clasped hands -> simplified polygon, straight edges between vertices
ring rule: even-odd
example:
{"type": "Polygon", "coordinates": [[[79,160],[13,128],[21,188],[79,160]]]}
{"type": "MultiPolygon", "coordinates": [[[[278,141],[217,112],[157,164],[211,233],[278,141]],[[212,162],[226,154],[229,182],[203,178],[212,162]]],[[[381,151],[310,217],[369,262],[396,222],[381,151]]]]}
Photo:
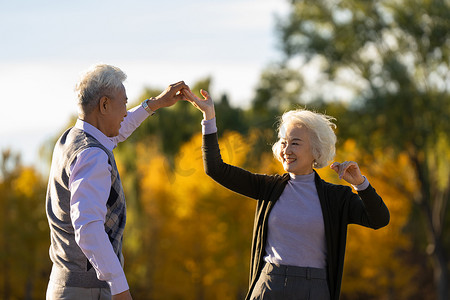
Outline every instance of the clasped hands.
{"type": "Polygon", "coordinates": [[[173,105],[177,102],[181,100],[189,101],[193,105],[202,112],[206,120],[209,120],[215,117],[215,114],[213,101],[209,95],[204,89],[200,91],[204,98],[203,100],[199,98],[190,90],[189,86],[184,83],[184,81],[182,81],[169,85],[159,96],[149,99],[152,101],[148,101],[148,105],[153,112],[160,108],[164,107],[168,107],[173,105]]]}
{"type": "Polygon", "coordinates": [[[181,100],[188,100],[186,96],[181,92],[184,90],[189,90],[189,88],[183,81],[179,81],[179,82],[169,85],[161,94],[156,97],[152,97],[147,103],[149,107],[153,112],[160,108],[164,107],[168,107],[173,105],[177,102],[181,100]]]}

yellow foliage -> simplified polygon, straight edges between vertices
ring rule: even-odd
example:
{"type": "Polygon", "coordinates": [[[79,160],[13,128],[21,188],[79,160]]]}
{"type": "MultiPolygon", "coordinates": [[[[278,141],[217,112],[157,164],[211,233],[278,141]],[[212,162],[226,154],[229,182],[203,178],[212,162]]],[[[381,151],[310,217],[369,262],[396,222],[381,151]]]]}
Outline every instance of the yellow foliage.
{"type": "MultiPolygon", "coordinates": [[[[126,271],[133,287],[133,294],[138,298],[167,299],[196,299],[200,298],[213,299],[234,299],[237,294],[242,299],[247,289],[248,264],[250,251],[250,242],[255,203],[218,185],[204,173],[201,151],[202,137],[200,133],[183,145],[174,160],[173,167],[169,166],[167,159],[155,148],[143,143],[138,144],[136,151],[139,161],[136,163],[139,183],[139,201],[144,215],[139,222],[132,220],[128,224],[127,230],[132,232],[134,241],[129,241],[129,235],[124,247],[132,253],[127,260],[126,271]],[[150,285],[142,282],[142,278],[146,278],[150,285]],[[130,223],[140,228],[129,228],[130,223]],[[223,291],[223,297],[219,297],[218,291],[223,291]],[[140,246],[145,252],[139,251],[140,246]]],[[[249,147],[241,136],[235,133],[226,133],[220,141],[224,160],[238,165],[245,162],[249,147]]],[[[129,215],[137,216],[136,212],[129,211],[129,215]]]]}
{"type": "Polygon", "coordinates": [[[151,146],[139,142],[136,147],[137,156],[139,160],[137,164],[137,173],[140,180],[141,193],[145,196],[142,198],[145,204],[144,209],[151,207],[151,203],[147,202],[150,198],[146,196],[153,196],[158,197],[166,194],[172,182],[170,171],[170,167],[166,157],[157,151],[156,147],[151,146]]]}
{"type": "Polygon", "coordinates": [[[12,188],[15,194],[30,198],[36,193],[36,187],[38,187],[40,183],[40,178],[37,174],[35,170],[31,168],[23,168],[19,175],[12,183],[12,188]]]}
{"type": "Polygon", "coordinates": [[[173,204],[177,215],[182,218],[192,215],[193,211],[197,207],[197,202],[202,200],[202,196],[209,192],[211,188],[211,185],[206,183],[211,180],[204,174],[201,152],[202,138],[201,134],[198,134],[180,148],[180,151],[175,159],[174,180],[173,186],[175,187],[172,192],[173,192],[174,200],[173,204]]]}

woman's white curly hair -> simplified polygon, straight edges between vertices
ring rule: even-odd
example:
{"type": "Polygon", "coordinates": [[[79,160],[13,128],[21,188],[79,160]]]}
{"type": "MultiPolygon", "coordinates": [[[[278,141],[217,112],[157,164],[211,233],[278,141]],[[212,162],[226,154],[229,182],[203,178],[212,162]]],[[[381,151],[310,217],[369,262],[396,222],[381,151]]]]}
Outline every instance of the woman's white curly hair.
{"type": "Polygon", "coordinates": [[[333,129],[337,127],[332,121],[336,119],[330,116],[302,109],[296,109],[284,113],[280,119],[278,130],[278,134],[279,140],[274,144],[272,148],[275,158],[282,162],[281,151],[281,138],[283,138],[287,127],[291,125],[296,126],[305,126],[308,130],[310,134],[311,149],[314,158],[313,167],[316,168],[321,168],[325,166],[334,159],[335,153],[336,136],[333,129]]]}

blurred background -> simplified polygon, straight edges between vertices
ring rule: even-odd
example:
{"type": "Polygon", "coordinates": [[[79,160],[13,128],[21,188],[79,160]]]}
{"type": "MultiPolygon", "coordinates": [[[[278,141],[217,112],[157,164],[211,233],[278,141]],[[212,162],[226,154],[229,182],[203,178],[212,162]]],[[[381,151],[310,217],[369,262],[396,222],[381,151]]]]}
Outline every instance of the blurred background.
{"type": "MultiPolygon", "coordinates": [[[[282,167],[271,155],[277,119],[285,110],[304,107],[337,117],[337,161],[356,160],[391,210],[391,221],[388,227],[376,231],[350,225],[341,299],[449,299],[450,199],[450,0],[391,0],[377,1],[345,0],[283,1],[279,0],[153,1],[8,1],[0,0],[0,87],[3,112],[0,124],[0,299],[44,299],[51,265],[48,255],[49,233],[44,207],[47,179],[54,144],[59,135],[76,121],[76,98],[73,90],[80,73],[93,64],[101,62],[119,66],[128,76],[126,86],[131,108],[151,96],[156,96],[171,83],[183,80],[196,92],[201,88],[209,90],[216,104],[220,143],[225,161],[261,173],[283,173],[282,167]]],[[[161,109],[115,150],[127,200],[127,224],[124,244],[125,270],[134,299],[243,299],[247,291],[251,240],[255,203],[221,187],[204,174],[201,156],[201,114],[188,103],[181,102],[170,108],[161,109]]],[[[327,167],[317,171],[327,181],[342,184],[327,167]]]]}

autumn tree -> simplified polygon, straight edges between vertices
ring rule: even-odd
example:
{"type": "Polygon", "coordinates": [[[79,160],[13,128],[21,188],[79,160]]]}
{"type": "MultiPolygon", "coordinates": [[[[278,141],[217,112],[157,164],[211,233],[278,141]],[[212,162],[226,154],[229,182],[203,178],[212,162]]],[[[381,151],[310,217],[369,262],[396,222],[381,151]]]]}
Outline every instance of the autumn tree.
{"type": "MultiPolygon", "coordinates": [[[[155,144],[141,142],[137,144],[137,167],[140,211],[130,210],[125,247],[126,256],[126,272],[136,298],[157,299],[242,299],[247,291],[251,232],[255,203],[221,187],[205,175],[201,155],[201,134],[197,133],[191,140],[183,144],[175,156],[173,168],[167,162],[167,158],[155,144]]],[[[236,133],[225,133],[221,140],[223,155],[227,160],[237,164],[243,164],[248,158],[249,143],[244,142],[242,136],[236,133]]]]}

